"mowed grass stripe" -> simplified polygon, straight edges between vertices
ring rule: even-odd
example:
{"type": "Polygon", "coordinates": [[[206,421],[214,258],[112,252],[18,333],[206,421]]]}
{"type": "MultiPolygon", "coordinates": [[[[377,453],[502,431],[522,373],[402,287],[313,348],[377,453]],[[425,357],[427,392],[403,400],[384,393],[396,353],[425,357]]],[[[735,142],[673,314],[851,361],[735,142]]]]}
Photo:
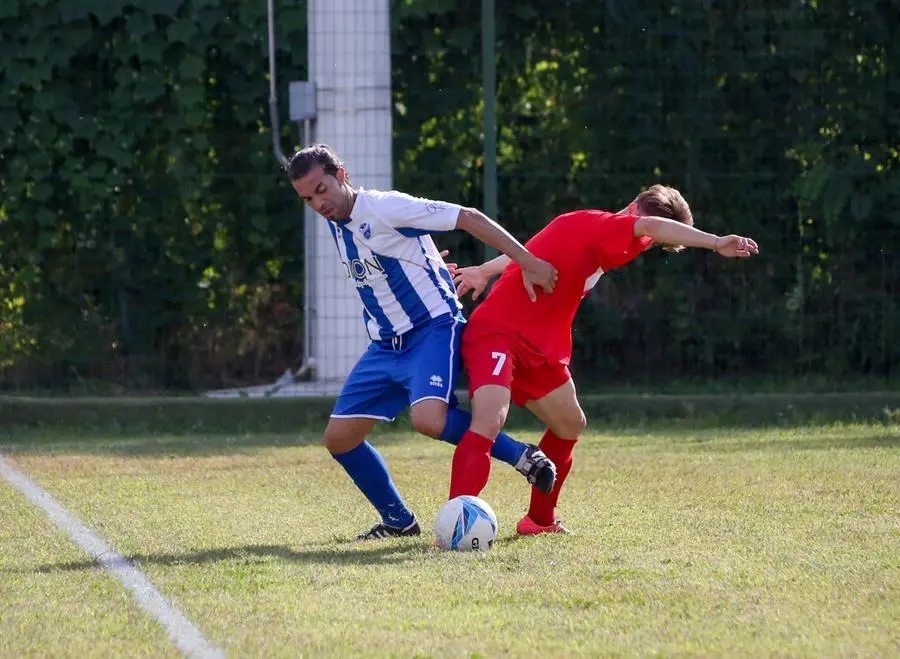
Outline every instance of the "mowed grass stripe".
{"type": "Polygon", "coordinates": [[[91,559],[114,576],[131,594],[137,604],[165,628],[171,640],[185,656],[198,659],[219,659],[223,657],[222,653],[205,639],[200,632],[171,602],[167,600],[135,565],[110,547],[108,543],[65,509],[59,502],[25,474],[11,465],[4,456],[0,455],[0,477],[22,494],[28,501],[38,508],[83,551],[87,552],[91,559]]]}
{"type": "Polygon", "coordinates": [[[180,657],[178,652],[159,625],[136,606],[128,594],[114,578],[90,561],[88,555],[79,549],[38,510],[6,482],[0,478],[0,600],[2,607],[0,618],[0,656],[5,657],[180,657]],[[84,565],[83,569],[72,571],[54,567],[74,563],[84,565]]]}
{"type": "MultiPolygon", "coordinates": [[[[16,457],[88,524],[103,523],[103,533],[182,605],[196,623],[236,656],[471,656],[611,656],[661,654],[751,656],[889,656],[897,653],[900,524],[896,503],[900,496],[899,427],[851,425],[773,430],[621,430],[587,435],[576,453],[576,465],[560,511],[577,536],[516,539],[511,531],[528,502],[523,478],[496,462],[485,497],[498,513],[502,533],[494,550],[484,555],[454,555],[432,550],[430,534],[415,540],[358,545],[347,540],[373,520],[372,512],[331,458],[317,445],[290,446],[283,436],[133,439],[70,445],[60,436],[48,454],[34,444],[16,457]]],[[[428,528],[446,492],[451,450],[444,444],[399,432],[376,437],[402,491],[428,528]]],[[[44,566],[77,574],[85,565],[71,561],[44,566]]]]}

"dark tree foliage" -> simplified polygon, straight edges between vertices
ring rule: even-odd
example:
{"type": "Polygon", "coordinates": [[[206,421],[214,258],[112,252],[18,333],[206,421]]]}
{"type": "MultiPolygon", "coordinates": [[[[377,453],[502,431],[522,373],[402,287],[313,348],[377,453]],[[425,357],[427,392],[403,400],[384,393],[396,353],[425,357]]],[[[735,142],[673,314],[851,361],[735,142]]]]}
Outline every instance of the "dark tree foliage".
{"type": "MultiPolygon", "coordinates": [[[[619,209],[647,185],[660,181],[681,188],[693,208],[697,225],[715,232],[741,232],[756,237],[763,253],[753,262],[733,263],[699,251],[672,256],[653,250],[622,271],[610,273],[583,305],[575,330],[578,375],[616,383],[747,376],[847,378],[895,376],[900,362],[900,213],[900,52],[891,27],[900,25],[900,1],[861,0],[851,3],[681,0],[665,3],[574,0],[498,0],[497,36],[500,220],[523,240],[556,214],[576,207],[619,209]]],[[[7,387],[65,387],[84,378],[144,388],[198,388],[270,378],[292,363],[302,349],[303,233],[297,201],[271,156],[268,126],[265,4],[222,0],[79,0],[4,0],[0,5],[0,260],[0,373],[7,387]]],[[[481,0],[393,0],[394,185],[422,195],[482,205],[481,0]]],[[[280,3],[277,15],[279,83],[306,78],[305,3],[280,3]]],[[[479,257],[470,241],[455,235],[444,242],[464,264],[479,257]]],[[[285,125],[283,142],[290,145],[297,133],[285,125]]]]}

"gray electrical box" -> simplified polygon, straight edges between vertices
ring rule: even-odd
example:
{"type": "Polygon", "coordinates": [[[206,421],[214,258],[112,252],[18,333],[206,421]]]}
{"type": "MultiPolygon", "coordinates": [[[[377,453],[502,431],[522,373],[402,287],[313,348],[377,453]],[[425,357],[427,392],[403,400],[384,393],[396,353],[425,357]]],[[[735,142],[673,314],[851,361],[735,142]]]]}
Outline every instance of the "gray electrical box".
{"type": "Polygon", "coordinates": [[[315,119],[317,111],[316,98],[316,89],[314,83],[306,81],[292,81],[289,85],[289,115],[291,120],[298,122],[315,119]]]}

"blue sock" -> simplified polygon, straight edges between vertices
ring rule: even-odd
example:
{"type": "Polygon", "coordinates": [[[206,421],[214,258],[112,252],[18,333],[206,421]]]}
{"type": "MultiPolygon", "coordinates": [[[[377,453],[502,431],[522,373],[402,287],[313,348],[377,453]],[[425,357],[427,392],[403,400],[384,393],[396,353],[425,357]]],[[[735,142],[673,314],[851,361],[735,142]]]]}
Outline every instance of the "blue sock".
{"type": "MultiPolygon", "coordinates": [[[[472,417],[469,412],[456,408],[449,408],[447,414],[447,421],[439,439],[457,446],[463,435],[470,425],[472,417]]],[[[504,432],[499,432],[491,451],[491,457],[514,466],[527,448],[526,445],[512,438],[504,432]]]]}
{"type": "Polygon", "coordinates": [[[331,455],[346,471],[359,489],[380,514],[384,523],[393,527],[405,528],[413,522],[414,516],[406,506],[391,478],[384,460],[373,446],[364,440],[360,445],[350,451],[331,455]]]}

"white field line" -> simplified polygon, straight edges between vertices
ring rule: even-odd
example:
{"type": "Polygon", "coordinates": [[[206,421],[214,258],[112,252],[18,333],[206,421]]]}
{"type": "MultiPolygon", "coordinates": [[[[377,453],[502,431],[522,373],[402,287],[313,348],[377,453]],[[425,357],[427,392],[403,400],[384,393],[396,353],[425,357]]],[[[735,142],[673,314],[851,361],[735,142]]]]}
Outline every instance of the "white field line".
{"type": "Polygon", "coordinates": [[[4,457],[0,454],[0,475],[32,503],[44,511],[51,520],[102,567],[109,571],[130,591],[140,607],[161,624],[177,647],[187,658],[224,658],[222,651],[210,644],[196,627],[164,596],[158,591],[147,577],[122,555],[116,552],[101,538],[72,515],[57,501],[27,476],[10,465],[4,457]]]}

